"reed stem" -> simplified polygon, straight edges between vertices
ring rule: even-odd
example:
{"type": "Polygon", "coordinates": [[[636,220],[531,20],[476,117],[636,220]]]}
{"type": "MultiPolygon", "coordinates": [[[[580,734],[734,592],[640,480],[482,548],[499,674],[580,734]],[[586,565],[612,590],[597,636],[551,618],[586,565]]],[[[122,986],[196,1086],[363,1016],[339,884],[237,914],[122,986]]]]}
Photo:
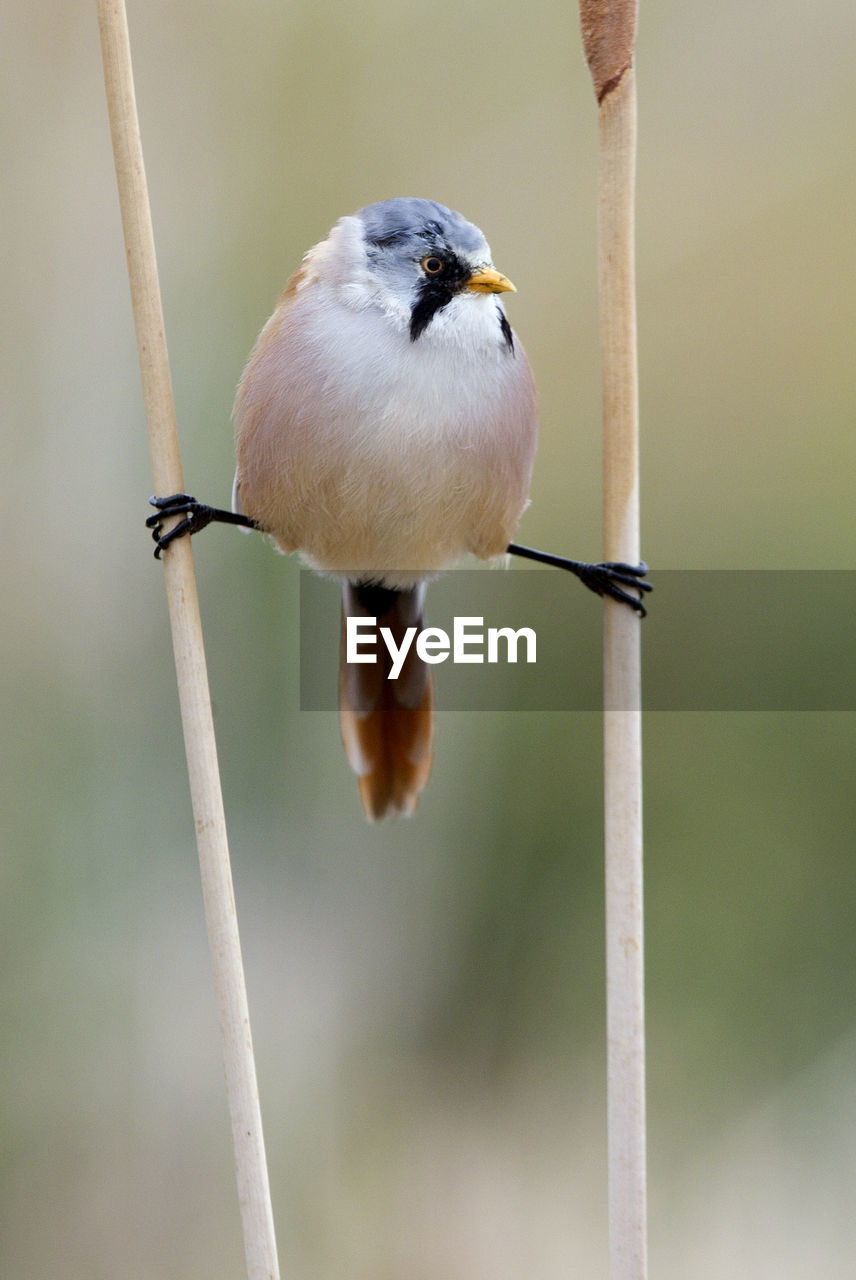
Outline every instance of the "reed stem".
{"type": "MultiPolygon", "coordinates": [[[[604,608],[604,775],[606,908],[608,1183],[611,1280],[644,1280],[647,1275],[647,1212],[646,1165],[640,617],[625,605],[606,599],[604,608]]],[[[604,560],[639,561],[638,394],[634,235],[637,108],[633,59],[636,25],[636,0],[580,0],[583,41],[598,100],[598,263],[603,402],[603,500],[604,560]]]]}
{"type": "MultiPolygon", "coordinates": [[[[171,546],[163,561],[210,951],[221,1032],[248,1280],[278,1280],[279,1273],[255,1068],[200,617],[190,538],[185,536],[171,546]]],[[[105,81],[155,489],[160,495],[182,491],[183,481],[150,210],[135,97],[127,20],[123,0],[97,0],[105,81]]]]}

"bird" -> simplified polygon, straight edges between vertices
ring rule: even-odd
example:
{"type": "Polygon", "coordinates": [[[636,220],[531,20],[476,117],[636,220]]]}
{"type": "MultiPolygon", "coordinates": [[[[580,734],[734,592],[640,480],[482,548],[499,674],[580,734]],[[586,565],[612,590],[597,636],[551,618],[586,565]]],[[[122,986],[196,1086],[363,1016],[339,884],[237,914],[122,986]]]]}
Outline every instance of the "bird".
{"type": "Polygon", "coordinates": [[[250,354],[237,389],[234,412],[237,464],[230,512],[208,506],[183,493],[150,500],[158,511],[147,520],[160,553],[176,538],[218,520],[260,530],[284,553],[297,552],[309,567],[341,582],[343,620],[338,703],[342,737],[367,819],[412,814],[430,774],[433,756],[433,693],[430,667],[411,648],[395,680],[381,645],[376,663],[348,663],[344,638],[348,618],[374,618],[399,645],[408,628],[423,629],[426,584],[468,553],[489,562],[510,552],[570,569],[592,590],[619,598],[644,615],[640,596],[626,588],[649,589],[643,565],[592,565],[523,548],[512,541],[529,496],[537,442],[536,390],[529,360],[506,315],[504,301],[516,288],[495,266],[484,233],[464,216],[432,200],[400,196],[367,206],[337,221],[325,239],[309,250],[287,284],[250,354]],[[183,519],[165,533],[163,522],[171,514],[183,519]]]}

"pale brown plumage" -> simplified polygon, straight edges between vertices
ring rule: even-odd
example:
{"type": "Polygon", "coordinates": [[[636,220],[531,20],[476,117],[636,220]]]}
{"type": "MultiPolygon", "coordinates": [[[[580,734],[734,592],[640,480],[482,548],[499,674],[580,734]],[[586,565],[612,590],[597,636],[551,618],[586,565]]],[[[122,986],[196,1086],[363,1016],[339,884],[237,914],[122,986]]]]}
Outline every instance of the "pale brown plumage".
{"type": "MultiPolygon", "coordinates": [[[[285,552],[297,550],[311,567],[344,581],[344,611],[365,605],[354,593],[354,584],[376,583],[389,590],[379,600],[391,629],[422,624],[420,584],[469,552],[486,559],[506,550],[527,501],[536,440],[535,393],[527,360],[509,327],[496,294],[514,287],[490,265],[490,250],[477,228],[430,201],[388,201],[341,220],[327,239],[310,251],[287,286],[254,348],[238,389],[235,407],[237,454],[236,496],[240,507],[285,552]],[[426,264],[448,268],[448,297],[430,276],[426,264]]],[[[398,681],[388,680],[389,666],[347,665],[343,653],[340,696],[342,734],[368,816],[411,812],[430,772],[433,711],[430,671],[412,652],[398,681]]]]}

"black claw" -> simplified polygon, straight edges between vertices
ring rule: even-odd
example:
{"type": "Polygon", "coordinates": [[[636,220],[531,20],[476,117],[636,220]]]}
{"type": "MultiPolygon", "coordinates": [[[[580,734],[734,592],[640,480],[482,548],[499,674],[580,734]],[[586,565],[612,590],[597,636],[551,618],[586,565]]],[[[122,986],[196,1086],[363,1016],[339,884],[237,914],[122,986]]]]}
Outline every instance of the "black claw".
{"type": "Polygon", "coordinates": [[[171,508],[176,505],[183,503],[192,504],[196,502],[195,498],[186,493],[176,493],[165,497],[160,497],[152,496],[149,500],[149,504],[157,508],[162,511],[167,508],[171,508]]]}
{"type": "Polygon", "coordinates": [[[154,553],[155,558],[159,559],[162,553],[176,539],[187,534],[191,535],[206,527],[214,517],[214,509],[198,501],[190,495],[183,493],[177,493],[164,498],[150,497],[150,504],[157,508],[157,512],[146,519],[145,524],[151,531],[156,547],[154,553]],[[162,532],[163,521],[173,515],[185,515],[184,519],[166,533],[162,532]]]}
{"type": "Polygon", "coordinates": [[[638,565],[632,565],[621,562],[606,562],[580,566],[577,573],[584,585],[597,594],[630,605],[642,617],[647,616],[647,611],[641,599],[636,595],[623,589],[625,586],[639,592],[649,592],[653,589],[652,584],[642,580],[642,576],[649,571],[643,561],[638,565]]]}
{"type": "Polygon", "coordinates": [[[647,616],[647,611],[641,599],[636,595],[624,590],[624,586],[631,587],[634,591],[649,592],[653,589],[651,584],[641,580],[641,575],[648,571],[645,565],[633,566],[617,562],[606,563],[588,565],[579,572],[580,581],[595,593],[629,605],[642,617],[647,616]]]}
{"type": "Polygon", "coordinates": [[[158,523],[153,530],[152,535],[157,544],[154,553],[155,558],[160,559],[162,551],[166,549],[174,540],[183,535],[191,529],[191,520],[186,518],[182,521],[166,534],[160,534],[161,527],[158,523]]]}
{"type": "MultiPolygon", "coordinates": [[[[636,565],[620,562],[606,562],[601,565],[596,566],[611,570],[615,570],[623,574],[630,575],[635,578],[642,577],[648,573],[650,567],[644,562],[640,562],[636,565]]],[[[640,583],[639,585],[648,590],[653,589],[650,583],[640,583]]]]}
{"type": "MultiPolygon", "coordinates": [[[[164,519],[171,515],[175,515],[193,511],[197,505],[192,500],[182,503],[176,501],[175,505],[170,504],[168,509],[163,509],[163,500],[158,500],[158,504],[161,508],[158,512],[148,517],[145,522],[146,527],[150,529],[154,529],[159,527],[164,519]]],[[[150,499],[150,502],[155,503],[155,499],[150,499]]]]}

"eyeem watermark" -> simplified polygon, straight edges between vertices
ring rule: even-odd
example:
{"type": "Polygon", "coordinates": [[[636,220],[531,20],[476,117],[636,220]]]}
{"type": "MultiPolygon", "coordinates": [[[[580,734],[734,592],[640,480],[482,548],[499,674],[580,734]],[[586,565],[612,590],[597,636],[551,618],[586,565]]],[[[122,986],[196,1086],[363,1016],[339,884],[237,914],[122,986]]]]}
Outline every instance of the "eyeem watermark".
{"type": "Polygon", "coordinates": [[[346,620],[346,663],[377,663],[380,640],[392,659],[388,679],[398,679],[411,646],[421,660],[430,664],[442,663],[450,657],[455,664],[478,663],[517,663],[519,644],[523,643],[526,663],[536,663],[537,636],[533,628],[488,627],[485,632],[483,617],[454,617],[452,634],[438,627],[427,627],[421,630],[412,625],[406,629],[399,645],[390,628],[383,626],[377,629],[377,618],[348,616],[346,620]]]}
{"type": "MultiPolygon", "coordinates": [[[[846,570],[658,570],[651,575],[656,584],[655,605],[641,626],[644,653],[643,706],[646,712],[763,711],[856,713],[856,570],[846,570]]],[[[601,712],[603,704],[601,603],[558,571],[546,568],[499,571],[456,569],[430,583],[426,599],[426,625],[420,653],[430,663],[434,658],[435,706],[441,711],[601,712]],[[518,628],[516,662],[507,661],[507,628],[518,628]],[[489,627],[495,628],[496,662],[489,661],[489,627]],[[537,633],[537,663],[532,641],[527,645],[525,628],[537,633]],[[454,658],[456,618],[460,650],[469,661],[454,658]]],[[[300,575],[300,709],[333,712],[337,708],[342,608],[339,585],[303,569],[300,575]]],[[[378,624],[390,621],[382,617],[351,637],[352,654],[384,665],[358,668],[385,677],[393,661],[378,624]]],[[[406,657],[396,663],[399,685],[419,652],[416,635],[404,641],[401,628],[395,628],[394,647],[406,657]]]]}

